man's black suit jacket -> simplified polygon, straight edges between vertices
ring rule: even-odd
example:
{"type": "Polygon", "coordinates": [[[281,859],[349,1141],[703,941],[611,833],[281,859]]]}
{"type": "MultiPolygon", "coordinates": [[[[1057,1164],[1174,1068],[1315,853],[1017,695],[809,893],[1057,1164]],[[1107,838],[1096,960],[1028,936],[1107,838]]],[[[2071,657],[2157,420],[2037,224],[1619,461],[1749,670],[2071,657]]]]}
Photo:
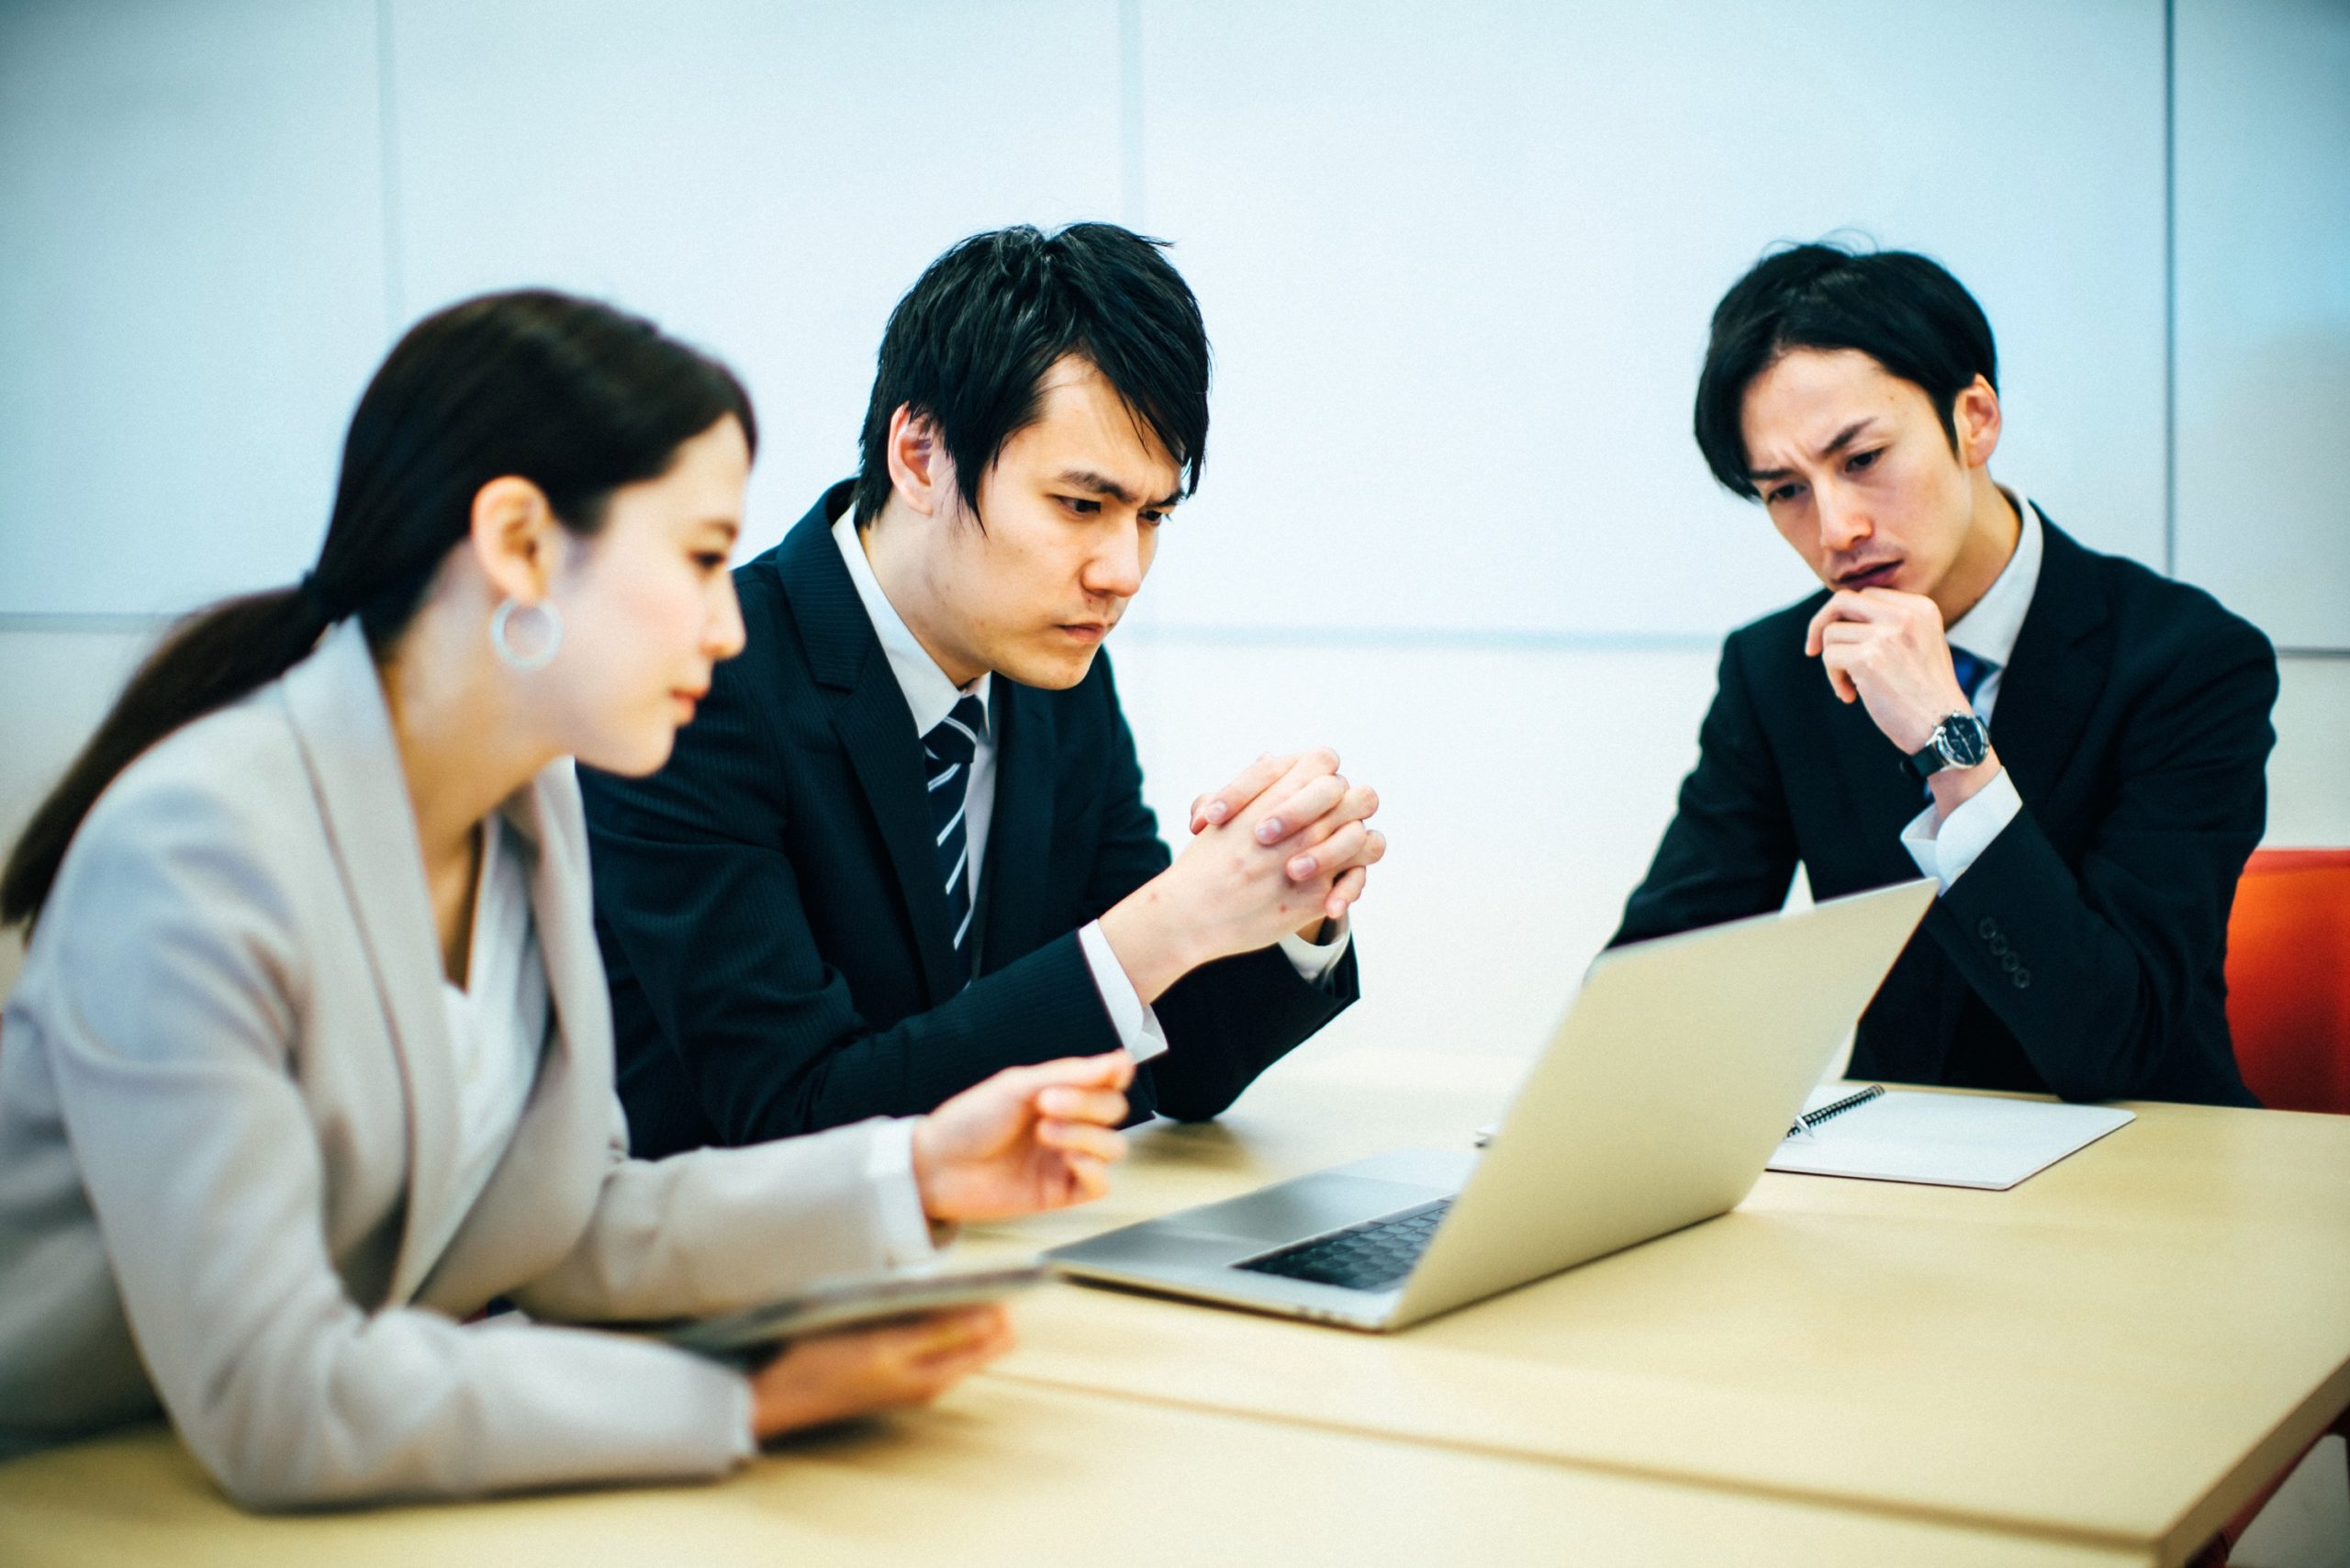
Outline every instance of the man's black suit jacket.
{"type": "MultiPolygon", "coordinates": [[[[747,649],[717,669],[711,691],[662,772],[641,781],[581,770],[591,834],[598,930],[610,982],[621,1093],[636,1152],[650,1157],[708,1144],[740,1145],[885,1114],[919,1114],[1005,1066],[1116,1049],[1120,1043],[1074,934],[1171,862],[1141,795],[1141,772],[1104,656],[1075,689],[1050,692],[993,678],[990,717],[998,746],[993,811],[975,911],[978,978],[962,984],[937,872],[921,747],[910,711],[829,531],[847,489],[836,486],[780,543],[736,570],[747,649]]],[[[1265,1068],[1355,1000],[1358,980],[1351,949],[1322,985],[1305,981],[1276,947],[1207,965],[1167,991],[1154,1006],[1170,1048],[1140,1070],[1128,1096],[1138,1115],[1215,1116],[1265,1068]]]]}
{"type": "MultiPolygon", "coordinates": [[[[2206,595],[2125,560],[2094,554],[2047,524],[2040,578],[1992,711],[1991,738],[2024,808],[1931,909],[1859,1024],[1852,1076],[2056,1094],[2076,1101],[2123,1097],[2253,1105],[2235,1064],[2224,1009],[2224,938],[2237,878],[2262,832],[2277,666],[2267,639],[2206,595]]],[[[1803,643],[1824,593],[1733,633],[1724,647],[1717,697],[1700,732],[1700,761],[1681,790],[1677,814],[1611,946],[1778,909],[1800,860],[1817,898],[1857,892],[1919,875],[1898,835],[1924,804],[1919,781],[1860,703],[1841,704],[1803,643]]]]}

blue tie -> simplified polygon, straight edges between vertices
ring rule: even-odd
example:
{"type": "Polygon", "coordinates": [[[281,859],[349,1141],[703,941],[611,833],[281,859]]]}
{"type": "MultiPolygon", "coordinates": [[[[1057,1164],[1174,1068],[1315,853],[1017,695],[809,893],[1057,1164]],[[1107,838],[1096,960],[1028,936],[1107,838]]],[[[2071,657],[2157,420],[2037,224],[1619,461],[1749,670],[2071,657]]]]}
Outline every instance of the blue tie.
{"type": "Polygon", "coordinates": [[[977,696],[964,696],[948,716],[923,737],[928,799],[937,856],[938,872],[958,958],[968,958],[966,944],[972,920],[967,807],[970,766],[988,726],[985,707],[977,696]]]}
{"type": "Polygon", "coordinates": [[[1974,702],[1982,685],[1999,666],[1995,663],[1953,645],[1951,653],[1954,672],[1970,705],[1974,702]]]}

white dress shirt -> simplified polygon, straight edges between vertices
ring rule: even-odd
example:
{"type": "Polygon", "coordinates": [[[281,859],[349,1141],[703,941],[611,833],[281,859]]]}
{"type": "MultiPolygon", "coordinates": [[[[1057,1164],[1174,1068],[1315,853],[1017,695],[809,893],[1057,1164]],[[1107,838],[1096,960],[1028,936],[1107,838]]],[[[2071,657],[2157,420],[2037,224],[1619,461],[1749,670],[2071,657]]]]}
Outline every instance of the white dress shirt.
{"type": "Polygon", "coordinates": [[[464,987],[442,980],[443,1012],[460,1104],[453,1192],[464,1199],[444,1208],[430,1252],[437,1256],[454,1236],[511,1141],[541,1066],[551,1014],[550,993],[530,906],[527,876],[495,813],[483,823],[464,987]]]}
{"type": "MultiPolygon", "coordinates": [[[[2019,540],[2009,563],[1980,600],[1946,631],[1947,643],[1995,665],[1972,700],[1971,709],[1988,726],[2013,651],[2034,595],[2044,547],[2042,521],[2036,508],[2024,496],[2002,490],[2020,518],[2019,540]]],[[[1902,842],[1923,876],[1935,878],[1946,892],[2022,809],[2020,797],[2003,767],[1986,785],[1938,823],[1936,806],[1931,802],[1902,830],[1902,842]]]]}
{"type": "MultiPolygon", "coordinates": [[[[964,695],[990,700],[993,673],[984,671],[968,687],[957,687],[923,648],[883,591],[866,555],[852,508],[833,522],[832,535],[912,716],[917,736],[925,735],[947,716],[964,695]]],[[[1153,1010],[1143,1002],[1096,920],[1078,931],[1080,946],[1123,1049],[1138,1064],[1168,1050],[1168,1043],[1153,1010]]],[[[977,907],[991,818],[996,770],[996,728],[991,717],[968,770],[965,806],[968,852],[965,873],[973,907],[977,907]]],[[[1304,980],[1323,983],[1351,939],[1345,927],[1333,941],[1318,946],[1292,934],[1284,935],[1278,945],[1304,980]]]]}

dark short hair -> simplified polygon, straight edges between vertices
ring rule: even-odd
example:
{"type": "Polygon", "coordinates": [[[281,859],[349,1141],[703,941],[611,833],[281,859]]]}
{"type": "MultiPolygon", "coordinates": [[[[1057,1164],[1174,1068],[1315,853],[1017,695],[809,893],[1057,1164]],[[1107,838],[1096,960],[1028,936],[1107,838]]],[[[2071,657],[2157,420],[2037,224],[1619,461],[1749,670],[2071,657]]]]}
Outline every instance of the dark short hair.
{"type": "Polygon", "coordinates": [[[1933,405],[1955,452],[1954,399],[1979,375],[1998,389],[1996,349],[1990,325],[1977,302],[1949,271],[1923,255],[1897,251],[1858,252],[1824,242],[1796,246],[1765,257],[1729,290],[1716,308],[1695,405],[1695,436],[1712,474],[1727,489],[1754,499],[1742,430],[1742,404],[1750,384],[1792,349],[1857,350],[1877,361],[1889,374],[1919,386],[1933,405]]]}
{"type": "Polygon", "coordinates": [[[1110,223],[1082,222],[1047,234],[1025,225],[975,235],[954,245],[930,265],[892,311],[886,327],[861,437],[862,463],[855,494],[856,524],[864,528],[878,516],[892,487],[886,453],[890,419],[901,405],[935,422],[966,505],[977,518],[980,481],[1009,439],[1039,419],[1041,380],[1055,363],[1073,353],[1092,364],[1179,465],[1183,496],[1196,489],[1207,435],[1210,353],[1197,300],[1161,252],[1166,244],[1110,223]]]}

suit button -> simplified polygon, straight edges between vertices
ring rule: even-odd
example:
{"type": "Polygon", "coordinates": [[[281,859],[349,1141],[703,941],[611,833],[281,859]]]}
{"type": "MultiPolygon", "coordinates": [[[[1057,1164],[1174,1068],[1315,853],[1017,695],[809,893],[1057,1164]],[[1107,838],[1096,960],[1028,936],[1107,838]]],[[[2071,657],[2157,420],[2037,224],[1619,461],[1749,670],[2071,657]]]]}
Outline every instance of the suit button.
{"type": "Polygon", "coordinates": [[[1977,928],[1978,936],[1986,941],[1991,940],[1998,935],[1998,929],[1993,918],[1986,916],[1979,921],[1977,928]]]}
{"type": "MultiPolygon", "coordinates": [[[[2002,936],[1995,935],[1988,939],[1987,947],[1994,956],[2004,957],[2009,956],[2009,946],[2002,936]]],[[[2013,968],[2011,963],[2009,967],[2013,968]]]]}
{"type": "Polygon", "coordinates": [[[2019,990],[2026,989],[2030,986],[2031,979],[2031,971],[2027,969],[2018,969],[2010,977],[2012,985],[2019,990]]]}
{"type": "Polygon", "coordinates": [[[2020,961],[2014,953],[2003,950],[2000,966],[2003,971],[2011,975],[2020,971],[2020,961]]]}

